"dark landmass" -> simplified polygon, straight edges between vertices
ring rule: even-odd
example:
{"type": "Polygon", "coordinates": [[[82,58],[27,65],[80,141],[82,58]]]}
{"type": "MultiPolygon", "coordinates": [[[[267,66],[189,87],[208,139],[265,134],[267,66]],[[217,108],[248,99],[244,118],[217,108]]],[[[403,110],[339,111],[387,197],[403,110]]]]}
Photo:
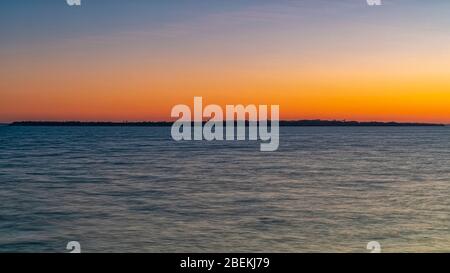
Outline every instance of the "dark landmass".
{"type": "MultiPolygon", "coordinates": [[[[123,126],[146,127],[168,127],[172,126],[173,122],[90,122],[68,121],[59,122],[49,121],[22,121],[20,122],[14,122],[8,125],[13,126],[114,126],[118,127],[123,126]]],[[[388,122],[365,122],[349,121],[327,120],[299,120],[297,121],[280,121],[280,126],[368,126],[372,127],[377,126],[388,126],[392,127],[397,126],[446,126],[445,124],[429,123],[410,123],[388,122]]],[[[247,126],[248,122],[246,122],[247,126]]]]}
{"type": "Polygon", "coordinates": [[[429,123],[410,123],[388,122],[375,122],[377,121],[369,122],[348,121],[326,120],[301,120],[299,121],[280,121],[280,126],[445,126],[445,124],[429,123]]]}

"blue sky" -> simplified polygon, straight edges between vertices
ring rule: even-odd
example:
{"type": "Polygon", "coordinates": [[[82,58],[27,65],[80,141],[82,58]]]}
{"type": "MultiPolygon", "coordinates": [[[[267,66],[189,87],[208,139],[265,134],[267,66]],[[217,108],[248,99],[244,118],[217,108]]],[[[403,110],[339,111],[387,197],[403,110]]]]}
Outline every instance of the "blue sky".
{"type": "Polygon", "coordinates": [[[197,0],[175,0],[165,1],[155,0],[151,1],[141,0],[82,0],[82,7],[69,7],[64,0],[3,0],[0,12],[0,33],[4,39],[2,44],[7,43],[13,44],[31,40],[54,39],[121,31],[145,29],[158,29],[173,23],[187,24],[212,15],[225,14],[230,14],[230,20],[243,20],[247,18],[237,18],[231,16],[240,12],[244,16],[249,13],[270,19],[282,21],[290,18],[275,17],[286,13],[291,16],[297,14],[297,20],[309,16],[308,20],[299,22],[309,24],[334,24],[345,18],[357,24],[363,21],[385,25],[408,24],[413,28],[421,25],[439,27],[450,22],[450,2],[445,0],[384,0],[384,6],[368,8],[365,0],[299,0],[295,1],[273,0],[232,0],[228,1],[214,0],[207,1],[197,0]]]}

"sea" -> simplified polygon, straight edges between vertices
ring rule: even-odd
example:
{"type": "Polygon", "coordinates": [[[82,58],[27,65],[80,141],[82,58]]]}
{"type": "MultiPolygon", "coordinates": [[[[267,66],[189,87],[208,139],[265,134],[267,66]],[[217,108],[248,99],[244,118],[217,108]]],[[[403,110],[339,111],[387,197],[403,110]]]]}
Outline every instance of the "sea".
{"type": "Polygon", "coordinates": [[[450,127],[280,127],[280,148],[274,152],[261,152],[259,141],[172,141],[169,127],[48,127],[42,126],[30,127],[0,126],[0,252],[67,252],[67,242],[78,241],[82,252],[149,252],[154,253],[183,252],[295,252],[368,252],[367,243],[374,241],[379,243],[382,252],[450,252],[450,127]]]}

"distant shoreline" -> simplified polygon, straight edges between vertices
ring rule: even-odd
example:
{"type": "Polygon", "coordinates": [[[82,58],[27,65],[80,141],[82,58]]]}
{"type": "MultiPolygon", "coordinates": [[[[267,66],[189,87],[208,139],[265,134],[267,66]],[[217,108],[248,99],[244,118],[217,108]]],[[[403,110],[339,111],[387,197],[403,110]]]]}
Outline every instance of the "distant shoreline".
{"type": "MultiPolygon", "coordinates": [[[[326,120],[300,120],[296,121],[280,121],[280,127],[293,127],[297,126],[302,127],[335,126],[340,127],[402,127],[412,126],[429,127],[446,126],[445,124],[433,123],[414,123],[392,122],[368,122],[348,121],[326,120]]],[[[22,121],[18,122],[13,122],[9,124],[0,124],[0,125],[19,126],[69,126],[92,127],[124,127],[122,126],[131,127],[168,127],[172,126],[173,122],[92,122],[70,121],[22,121]]],[[[246,122],[247,126],[248,122],[246,122]]]]}

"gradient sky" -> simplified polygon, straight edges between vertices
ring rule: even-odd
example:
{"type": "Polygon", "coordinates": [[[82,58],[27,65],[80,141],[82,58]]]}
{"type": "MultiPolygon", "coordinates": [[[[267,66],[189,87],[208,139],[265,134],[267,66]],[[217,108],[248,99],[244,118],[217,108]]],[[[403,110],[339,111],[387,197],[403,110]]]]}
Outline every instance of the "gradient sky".
{"type": "Polygon", "coordinates": [[[177,104],[192,104],[194,96],[203,96],[204,104],[279,104],[281,119],[331,119],[395,121],[450,122],[450,0],[385,0],[382,7],[369,7],[364,0],[298,0],[294,1],[274,0],[169,0],[82,0],[82,7],[69,7],[64,0],[2,0],[0,11],[0,122],[20,120],[109,120],[113,121],[170,120],[170,109],[177,104]]]}

